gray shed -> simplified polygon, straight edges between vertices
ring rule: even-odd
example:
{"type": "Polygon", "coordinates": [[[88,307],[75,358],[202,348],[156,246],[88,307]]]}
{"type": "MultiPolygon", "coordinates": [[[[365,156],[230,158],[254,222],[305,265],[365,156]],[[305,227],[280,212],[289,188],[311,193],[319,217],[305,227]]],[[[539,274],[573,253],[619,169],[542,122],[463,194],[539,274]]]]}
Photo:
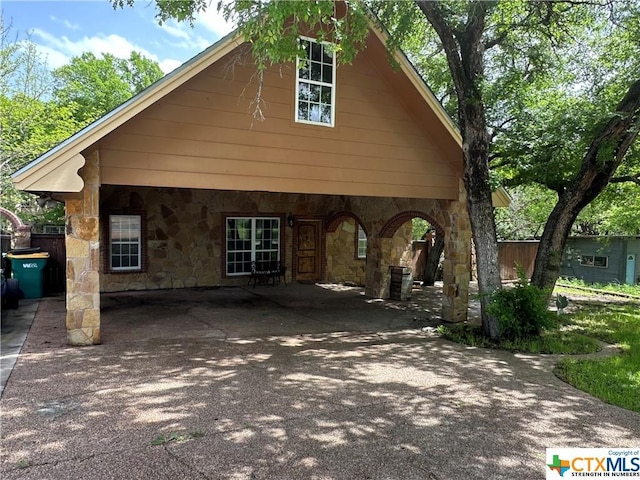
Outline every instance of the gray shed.
{"type": "Polygon", "coordinates": [[[565,277],[578,278],[590,283],[624,283],[632,285],[640,284],[640,236],[576,236],[568,238],[560,274],[565,277]]]}

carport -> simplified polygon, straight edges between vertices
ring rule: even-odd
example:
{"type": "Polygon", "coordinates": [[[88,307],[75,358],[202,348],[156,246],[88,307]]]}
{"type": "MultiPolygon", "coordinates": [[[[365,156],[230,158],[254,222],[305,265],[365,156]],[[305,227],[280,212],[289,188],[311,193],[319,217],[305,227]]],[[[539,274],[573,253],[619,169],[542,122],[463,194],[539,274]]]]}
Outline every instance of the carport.
{"type": "Polygon", "coordinates": [[[294,283],[284,286],[231,287],[103,293],[101,299],[103,343],[107,344],[148,340],[186,339],[193,338],[220,341],[239,339],[291,337],[319,334],[366,333],[433,327],[441,323],[442,286],[414,286],[411,300],[403,301],[373,299],[364,295],[364,288],[337,284],[304,284],[294,283]]]}

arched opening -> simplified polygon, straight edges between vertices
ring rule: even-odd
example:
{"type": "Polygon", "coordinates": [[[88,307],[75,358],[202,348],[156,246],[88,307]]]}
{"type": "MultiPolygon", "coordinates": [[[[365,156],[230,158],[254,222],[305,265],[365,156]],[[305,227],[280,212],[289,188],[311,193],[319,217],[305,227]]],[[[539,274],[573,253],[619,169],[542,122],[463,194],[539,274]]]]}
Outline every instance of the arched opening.
{"type": "Polygon", "coordinates": [[[20,218],[14,213],[0,206],[0,218],[3,218],[1,231],[2,235],[2,251],[4,252],[11,248],[22,248],[31,246],[31,227],[24,224],[20,218]]]}
{"type": "MultiPolygon", "coordinates": [[[[444,248],[444,231],[442,225],[425,212],[414,210],[399,213],[387,221],[381,229],[379,235],[381,244],[379,249],[382,253],[380,261],[380,270],[384,272],[391,267],[398,266],[411,268],[413,280],[425,282],[425,275],[430,274],[426,277],[429,285],[433,285],[444,248]],[[435,265],[429,272],[425,271],[426,264],[435,265]],[[431,263],[427,262],[431,253],[431,263]]],[[[385,298],[389,291],[388,281],[383,281],[382,288],[379,293],[385,298]]]]}

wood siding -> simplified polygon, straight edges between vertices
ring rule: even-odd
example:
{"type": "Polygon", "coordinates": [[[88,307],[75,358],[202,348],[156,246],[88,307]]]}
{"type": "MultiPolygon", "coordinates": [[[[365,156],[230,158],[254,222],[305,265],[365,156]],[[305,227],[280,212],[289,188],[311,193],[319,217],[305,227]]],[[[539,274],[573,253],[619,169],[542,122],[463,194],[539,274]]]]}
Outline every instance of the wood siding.
{"type": "Polygon", "coordinates": [[[584,280],[585,282],[606,284],[611,283],[625,283],[626,253],[634,253],[627,248],[629,241],[624,237],[575,237],[568,238],[560,271],[561,276],[573,277],[584,280]],[[607,257],[607,267],[583,265],[579,261],[583,255],[607,257]]]}
{"type": "Polygon", "coordinates": [[[105,184],[352,195],[448,199],[456,199],[458,195],[458,179],[461,174],[461,149],[402,72],[393,72],[388,63],[384,47],[372,36],[365,51],[359,55],[353,65],[340,65],[337,71],[335,128],[294,123],[295,72],[292,65],[271,68],[265,75],[263,96],[266,121],[253,120],[251,102],[256,92],[255,69],[245,56],[246,65],[237,64],[231,68],[231,58],[225,57],[147,109],[100,141],[101,182],[105,184]]]}

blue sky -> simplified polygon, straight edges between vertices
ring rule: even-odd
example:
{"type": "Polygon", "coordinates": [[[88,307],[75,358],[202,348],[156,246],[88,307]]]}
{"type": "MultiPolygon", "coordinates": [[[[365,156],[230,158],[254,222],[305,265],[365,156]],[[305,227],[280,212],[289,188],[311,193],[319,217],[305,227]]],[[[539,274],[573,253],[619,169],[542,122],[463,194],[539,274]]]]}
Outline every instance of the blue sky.
{"type": "Polygon", "coordinates": [[[160,26],[155,18],[155,3],[151,0],[137,0],[133,8],[114,9],[109,0],[54,1],[4,0],[0,3],[5,28],[11,25],[11,39],[16,35],[22,40],[28,38],[37,45],[41,53],[46,56],[49,67],[53,69],[65,64],[73,57],[89,51],[97,55],[106,53],[125,58],[133,51],[137,51],[159,63],[163,71],[167,73],[186,61],[229,32],[231,28],[216,11],[217,1],[213,0],[208,11],[198,16],[192,29],[188,23],[181,24],[171,21],[160,26]]]}

